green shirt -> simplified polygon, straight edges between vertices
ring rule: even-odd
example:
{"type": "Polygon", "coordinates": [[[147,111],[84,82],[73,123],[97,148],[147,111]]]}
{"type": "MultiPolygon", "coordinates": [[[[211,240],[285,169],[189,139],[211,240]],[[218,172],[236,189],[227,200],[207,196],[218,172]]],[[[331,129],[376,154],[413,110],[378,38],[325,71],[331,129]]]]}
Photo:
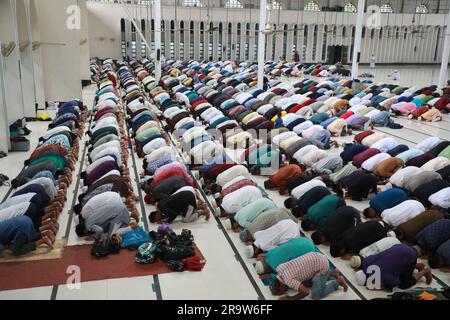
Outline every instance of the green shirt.
{"type": "Polygon", "coordinates": [[[159,129],[160,128],[154,127],[150,127],[152,128],[148,128],[140,132],[136,135],[135,139],[141,142],[148,139],[156,135],[160,135],[161,133],[159,129]]]}
{"type": "Polygon", "coordinates": [[[65,158],[60,156],[54,155],[44,155],[32,161],[31,160],[30,166],[33,165],[41,163],[49,160],[49,161],[53,162],[58,170],[59,171],[65,170],[64,169],[65,167],[67,162],[65,158]]]}
{"type": "Polygon", "coordinates": [[[340,170],[334,173],[330,174],[330,179],[335,183],[336,183],[342,178],[349,175],[358,169],[351,163],[349,163],[340,170]]]}
{"type": "Polygon", "coordinates": [[[313,116],[309,119],[313,124],[320,124],[320,123],[329,119],[329,115],[328,114],[323,112],[324,113],[319,113],[313,116]]]}
{"type": "Polygon", "coordinates": [[[450,146],[446,147],[443,151],[440,152],[438,156],[444,157],[450,160],[450,146]]]}
{"type": "Polygon", "coordinates": [[[322,219],[326,218],[330,215],[335,212],[337,207],[340,202],[342,202],[342,198],[335,195],[327,195],[314,205],[308,209],[307,216],[309,220],[318,225],[322,219]]]}
{"type": "Polygon", "coordinates": [[[314,245],[312,241],[304,237],[295,238],[267,252],[266,256],[265,261],[270,267],[274,272],[279,265],[297,258],[308,253],[313,252],[319,252],[317,248],[314,245]]]}
{"type": "Polygon", "coordinates": [[[108,135],[109,134],[114,134],[118,135],[118,133],[116,127],[110,126],[106,126],[94,132],[91,137],[91,144],[95,144],[96,141],[104,136],[108,135]]]}
{"type": "Polygon", "coordinates": [[[242,208],[238,211],[234,217],[234,220],[239,223],[239,225],[247,229],[250,224],[254,220],[262,213],[267,210],[271,209],[276,208],[276,204],[271,200],[267,198],[262,198],[255,201],[242,208]]]}

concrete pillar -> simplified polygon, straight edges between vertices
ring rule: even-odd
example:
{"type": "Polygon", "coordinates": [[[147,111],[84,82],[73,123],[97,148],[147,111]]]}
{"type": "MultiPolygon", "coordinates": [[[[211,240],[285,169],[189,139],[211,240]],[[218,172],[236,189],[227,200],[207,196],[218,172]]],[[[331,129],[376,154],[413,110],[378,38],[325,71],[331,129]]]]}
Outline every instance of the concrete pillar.
{"type": "Polygon", "coordinates": [[[155,30],[155,49],[156,53],[155,60],[156,60],[155,67],[155,78],[157,82],[159,82],[161,77],[161,0],[155,0],[154,3],[154,9],[153,14],[154,12],[155,30]]]}
{"type": "Polygon", "coordinates": [[[360,52],[361,42],[362,29],[364,14],[365,5],[365,1],[363,0],[358,0],[358,6],[357,21],[355,34],[355,38],[353,54],[352,65],[352,78],[354,79],[358,77],[358,73],[359,65],[358,56],[360,52]]]}
{"type": "Polygon", "coordinates": [[[264,30],[266,22],[266,18],[267,12],[266,13],[267,0],[260,0],[260,18],[259,23],[260,33],[259,31],[258,38],[258,87],[262,89],[263,87],[264,72],[265,44],[265,39],[266,41],[265,35],[261,31],[264,30]]]}
{"type": "Polygon", "coordinates": [[[446,85],[447,77],[447,72],[449,59],[450,49],[450,10],[447,16],[445,26],[446,24],[445,35],[444,46],[443,51],[441,65],[439,80],[439,87],[443,87],[446,85]]]}

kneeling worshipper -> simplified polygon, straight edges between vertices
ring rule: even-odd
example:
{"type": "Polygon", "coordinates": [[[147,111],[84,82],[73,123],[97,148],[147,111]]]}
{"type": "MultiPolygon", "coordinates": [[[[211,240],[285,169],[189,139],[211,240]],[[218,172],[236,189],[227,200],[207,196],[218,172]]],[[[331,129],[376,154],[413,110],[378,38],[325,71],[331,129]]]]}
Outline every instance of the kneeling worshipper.
{"type": "Polygon", "coordinates": [[[319,245],[323,243],[337,243],[345,232],[350,229],[353,228],[361,223],[361,217],[359,211],[353,207],[349,206],[342,206],[329,216],[321,221],[318,226],[317,230],[311,235],[311,239],[312,239],[315,245],[319,245]]]}
{"type": "Polygon", "coordinates": [[[367,221],[347,230],[342,234],[341,238],[337,243],[331,244],[330,249],[330,254],[335,257],[343,256],[347,254],[357,254],[360,250],[381,239],[386,237],[387,233],[384,226],[380,222],[376,221],[367,221]]]}
{"type": "Polygon", "coordinates": [[[334,189],[337,194],[346,198],[350,198],[354,201],[361,201],[364,199],[368,198],[369,194],[378,192],[376,177],[374,174],[368,173],[361,170],[356,170],[350,174],[340,179],[334,189]],[[341,189],[344,188],[344,190],[341,189]]]}
{"type": "Polygon", "coordinates": [[[296,217],[302,217],[307,214],[309,208],[313,206],[325,197],[331,194],[331,193],[327,187],[317,186],[306,192],[294,205],[292,209],[292,214],[296,217]]]}
{"type": "Polygon", "coordinates": [[[302,228],[304,231],[308,231],[315,230],[322,220],[326,219],[332,214],[339,208],[346,205],[345,200],[337,195],[327,195],[322,199],[314,205],[309,208],[301,223],[302,228]]]}
{"type": "Polygon", "coordinates": [[[395,237],[390,237],[388,236],[362,249],[361,250],[358,255],[352,256],[350,262],[351,267],[357,269],[361,266],[363,259],[368,257],[382,252],[392,247],[393,246],[401,243],[399,239],[395,237]]]}
{"type": "Polygon", "coordinates": [[[408,198],[406,193],[401,189],[396,188],[392,188],[377,194],[376,196],[369,201],[369,207],[363,211],[364,216],[369,219],[373,219],[380,216],[384,210],[391,208],[407,200],[408,198]]]}
{"type": "Polygon", "coordinates": [[[226,221],[226,226],[232,229],[237,233],[241,227],[245,229],[261,214],[265,211],[276,208],[276,204],[271,200],[263,197],[252,202],[242,207],[237,211],[235,215],[231,216],[229,220],[226,221]]]}
{"type": "Polygon", "coordinates": [[[330,270],[330,264],[328,260],[323,254],[315,252],[311,252],[279,265],[276,270],[277,275],[276,280],[269,286],[273,295],[282,295],[290,288],[295,290],[299,293],[293,296],[283,296],[280,300],[298,300],[304,298],[309,295],[310,291],[303,283],[309,280],[312,280],[311,294],[311,298],[315,300],[323,299],[333,292],[338,290],[339,286],[343,288],[345,293],[348,289],[348,285],[337,269],[330,270]]]}
{"type": "Polygon", "coordinates": [[[403,289],[407,289],[415,285],[421,278],[425,278],[427,285],[431,284],[432,280],[431,270],[425,267],[425,264],[417,262],[417,252],[410,246],[402,244],[397,244],[382,252],[365,258],[362,263],[361,270],[356,273],[357,284],[362,286],[366,285],[367,278],[371,276],[367,269],[371,266],[377,266],[381,273],[381,288],[375,288],[378,289],[385,289],[391,291],[395,288],[403,289]],[[413,273],[417,269],[419,273],[413,273]]]}
{"type": "Polygon", "coordinates": [[[254,236],[256,232],[260,231],[265,230],[275,225],[279,222],[288,219],[289,219],[298,224],[298,220],[291,214],[289,210],[282,208],[273,208],[263,212],[257,217],[249,224],[248,228],[242,231],[239,236],[242,242],[250,242],[255,240],[254,236]]]}
{"type": "Polygon", "coordinates": [[[326,187],[326,185],[320,178],[317,178],[310,180],[301,184],[294,188],[291,192],[291,197],[285,200],[284,204],[286,208],[291,209],[295,206],[298,200],[306,193],[310,190],[317,186],[326,187]]]}
{"type": "Polygon", "coordinates": [[[378,180],[383,181],[388,178],[389,178],[399,170],[399,169],[403,168],[404,164],[403,160],[396,157],[392,157],[384,160],[378,163],[373,169],[373,173],[377,176],[378,180]]]}
{"type": "Polygon", "coordinates": [[[261,191],[258,187],[254,186],[245,186],[235,191],[228,194],[222,199],[220,204],[218,203],[221,207],[222,215],[226,216],[235,214],[240,209],[251,203],[252,203],[259,199],[263,198],[261,191]]]}
{"type": "Polygon", "coordinates": [[[439,211],[434,209],[426,210],[415,217],[401,224],[397,227],[396,232],[397,236],[400,240],[405,241],[411,244],[414,244],[416,235],[423,229],[434,222],[443,218],[445,216],[439,211]]]}
{"type": "Polygon", "coordinates": [[[188,223],[195,221],[201,216],[205,216],[205,220],[209,220],[210,216],[210,211],[205,202],[201,200],[197,190],[190,186],[184,186],[176,191],[168,197],[163,199],[156,204],[156,211],[150,213],[149,218],[150,222],[155,223],[172,223],[178,216],[182,217],[183,222],[188,223]]]}
{"type": "Polygon", "coordinates": [[[391,208],[385,209],[381,214],[382,222],[394,229],[403,223],[408,221],[412,219],[420,214],[426,210],[423,204],[415,200],[406,200],[395,206],[391,208]]]}
{"type": "Polygon", "coordinates": [[[78,223],[76,227],[76,232],[79,237],[83,237],[88,235],[92,235],[97,239],[98,239],[105,234],[109,237],[115,234],[122,235],[138,227],[136,219],[132,218],[127,208],[123,202],[119,194],[115,192],[104,192],[90,199],[83,207],[80,214],[78,216],[78,223]]]}
{"type": "Polygon", "coordinates": [[[423,229],[416,235],[415,239],[417,251],[423,254],[431,254],[435,253],[439,246],[445,242],[450,239],[450,219],[440,219],[430,224],[423,229]]]}
{"type": "MultiPolygon", "coordinates": [[[[428,207],[432,204],[429,202],[429,198],[434,194],[442,190],[450,187],[450,183],[442,179],[436,179],[429,182],[418,187],[414,190],[413,195],[416,199],[423,203],[423,204],[428,207]]],[[[448,197],[447,200],[448,202],[448,197]]]]}
{"type": "Polygon", "coordinates": [[[450,267],[450,239],[449,239],[438,247],[435,253],[431,255],[428,259],[428,263],[431,268],[435,269],[439,268],[444,269],[445,267],[445,271],[448,271],[450,267]]]}
{"type": "Polygon", "coordinates": [[[271,250],[284,243],[292,239],[300,237],[299,224],[290,219],[285,219],[270,227],[264,230],[259,231],[254,234],[255,241],[251,244],[246,247],[246,254],[248,258],[253,258],[257,257],[260,253],[265,252],[271,250]]]}
{"type": "Polygon", "coordinates": [[[256,261],[255,268],[256,272],[260,275],[262,279],[267,278],[271,278],[271,273],[275,273],[278,266],[284,263],[311,252],[318,252],[318,249],[314,245],[310,239],[303,237],[298,237],[287,242],[267,252],[263,260],[256,261]]]}
{"type": "Polygon", "coordinates": [[[429,195],[428,201],[436,208],[438,208],[446,210],[450,213],[448,209],[450,208],[450,187],[447,187],[435,193],[433,193],[430,197],[429,195]]]}
{"type": "Polygon", "coordinates": [[[0,255],[8,246],[12,253],[13,256],[17,256],[22,255],[34,250],[38,247],[42,245],[48,246],[49,248],[53,248],[53,244],[55,241],[55,236],[57,229],[49,225],[47,226],[43,226],[37,231],[30,217],[24,215],[22,216],[17,216],[7,220],[0,222],[0,255]]]}
{"type": "Polygon", "coordinates": [[[281,166],[283,167],[279,168],[277,172],[269,177],[269,179],[264,182],[264,188],[269,189],[284,188],[287,182],[290,178],[300,174],[302,173],[302,169],[297,165],[293,164],[288,164],[290,165],[281,166]]]}

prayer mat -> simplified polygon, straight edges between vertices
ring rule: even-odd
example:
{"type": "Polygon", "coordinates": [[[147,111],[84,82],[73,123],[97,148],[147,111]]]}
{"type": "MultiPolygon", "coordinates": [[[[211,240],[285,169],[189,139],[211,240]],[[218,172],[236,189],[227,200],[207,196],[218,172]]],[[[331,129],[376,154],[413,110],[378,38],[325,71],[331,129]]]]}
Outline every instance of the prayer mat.
{"type": "MultiPolygon", "coordinates": [[[[66,284],[68,279],[72,274],[70,266],[77,266],[81,269],[80,282],[111,279],[144,276],[174,272],[166,266],[164,261],[157,259],[153,264],[145,265],[136,263],[134,259],[136,252],[131,250],[123,249],[117,254],[111,254],[103,258],[97,258],[90,255],[91,246],[89,245],[66,246],[61,259],[53,259],[30,261],[17,261],[5,263],[0,263],[0,291],[46,286],[61,285],[66,284]]],[[[198,247],[194,244],[195,252],[205,259],[198,247]]]]}

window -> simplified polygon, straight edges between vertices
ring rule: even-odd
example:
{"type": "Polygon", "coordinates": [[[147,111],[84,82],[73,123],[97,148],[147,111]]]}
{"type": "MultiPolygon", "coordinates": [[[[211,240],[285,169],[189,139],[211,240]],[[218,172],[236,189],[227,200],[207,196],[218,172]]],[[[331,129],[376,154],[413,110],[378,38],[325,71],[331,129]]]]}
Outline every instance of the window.
{"type": "Polygon", "coordinates": [[[213,22],[210,22],[209,29],[209,33],[208,31],[209,36],[208,51],[208,57],[209,61],[211,61],[215,58],[213,56],[214,52],[213,50],[214,48],[214,34],[213,29],[214,31],[214,26],[213,22]]]}
{"type": "Polygon", "coordinates": [[[424,4],[420,4],[420,5],[416,7],[416,13],[421,14],[428,14],[429,12],[428,7],[424,4]]]}
{"type": "Polygon", "coordinates": [[[131,24],[131,54],[132,58],[136,58],[137,48],[137,44],[136,42],[137,38],[135,25],[132,22],[131,24]]]}
{"type": "Polygon", "coordinates": [[[292,47],[292,51],[295,52],[298,50],[298,26],[299,25],[295,24],[293,30],[294,28],[293,36],[292,47]]]}
{"type": "Polygon", "coordinates": [[[228,40],[227,47],[227,59],[231,59],[232,40],[232,24],[230,23],[228,23],[228,31],[227,42],[228,40]]]}
{"type": "Polygon", "coordinates": [[[199,46],[200,56],[200,60],[204,60],[204,49],[205,37],[204,26],[204,22],[201,22],[200,25],[200,42],[199,46]]]}
{"type": "MultiPolygon", "coordinates": [[[[151,21],[151,32],[153,32],[154,34],[155,28],[155,22],[153,18],[151,21]]],[[[155,50],[155,46],[154,37],[152,37],[152,40],[150,44],[152,50],[155,50]]]]}
{"type": "Polygon", "coordinates": [[[121,50],[122,56],[124,59],[127,55],[127,50],[126,31],[126,26],[125,19],[122,18],[120,21],[121,33],[121,50]]]}
{"type": "Polygon", "coordinates": [[[345,4],[344,7],[344,12],[354,13],[358,11],[357,10],[356,6],[349,2],[350,3],[345,4]]]}
{"type": "Polygon", "coordinates": [[[174,33],[175,26],[175,22],[172,20],[171,19],[170,26],[170,58],[173,59],[175,58],[175,31],[174,33]]]}
{"type": "Polygon", "coordinates": [[[238,23],[237,26],[237,35],[236,52],[236,60],[240,61],[241,49],[241,23],[238,23]]]}
{"type": "Polygon", "coordinates": [[[154,0],[138,0],[138,3],[141,5],[154,5],[154,0]]]}
{"type": "Polygon", "coordinates": [[[230,8],[234,9],[239,8],[243,8],[243,5],[239,2],[241,1],[235,0],[228,0],[226,4],[225,3],[225,8],[230,8]]]}
{"type": "Polygon", "coordinates": [[[320,11],[320,7],[319,6],[316,2],[312,1],[310,1],[306,3],[304,7],[304,11],[320,11]]]}
{"type": "Polygon", "coordinates": [[[302,57],[302,61],[305,61],[306,59],[307,51],[308,33],[308,26],[306,25],[304,26],[303,35],[303,40],[301,56],[302,57]]]}
{"type": "MultiPolygon", "coordinates": [[[[142,40],[141,38],[141,58],[143,58],[147,56],[147,49],[146,45],[143,38],[142,40]]],[[[143,35],[146,35],[146,24],[144,19],[142,19],[141,22],[141,30],[143,35]]]]}
{"type": "MultiPolygon", "coordinates": [[[[276,56],[276,36],[277,32],[276,32],[273,34],[272,39],[272,56],[271,60],[275,61],[276,58],[279,58],[277,57],[276,56]]],[[[276,31],[278,29],[277,26],[278,25],[273,24],[273,30],[276,31]]]]}
{"type": "Polygon", "coordinates": [[[194,22],[192,21],[190,21],[190,41],[189,54],[189,58],[191,59],[195,59],[194,54],[194,22]]]}
{"type": "Polygon", "coordinates": [[[249,56],[249,46],[250,28],[250,23],[247,23],[246,25],[246,29],[245,46],[245,60],[248,61],[250,57],[249,56]]]}
{"type": "Polygon", "coordinates": [[[187,7],[203,7],[203,4],[199,1],[201,0],[184,0],[184,6],[187,7]]]}
{"type": "Polygon", "coordinates": [[[179,23],[180,27],[180,39],[179,44],[180,42],[179,49],[179,57],[180,59],[184,59],[184,44],[185,32],[184,30],[185,26],[184,21],[182,21],[179,23]]]}
{"type": "Polygon", "coordinates": [[[223,23],[219,23],[219,27],[218,30],[219,34],[218,41],[218,59],[221,60],[222,60],[223,56],[223,23]]]}
{"type": "Polygon", "coordinates": [[[284,59],[286,59],[287,55],[287,48],[288,32],[288,26],[286,25],[284,25],[283,40],[283,54],[282,54],[284,59]]]}
{"type": "Polygon", "coordinates": [[[270,10],[276,10],[283,9],[281,4],[278,1],[274,0],[271,1],[269,0],[267,4],[267,9],[270,10]]]}
{"type": "Polygon", "coordinates": [[[389,4],[383,4],[380,8],[380,12],[383,13],[393,13],[394,11],[391,5],[389,4]]]}
{"type": "Polygon", "coordinates": [[[255,24],[254,43],[254,55],[253,60],[256,61],[258,60],[258,46],[259,28],[259,24],[257,23],[255,24]]]}
{"type": "Polygon", "coordinates": [[[315,63],[317,59],[316,55],[317,51],[318,35],[318,27],[319,26],[315,25],[313,31],[313,40],[312,55],[312,59],[315,63]]]}
{"type": "Polygon", "coordinates": [[[165,30],[165,21],[163,20],[161,20],[161,55],[164,56],[166,55],[165,45],[166,41],[165,30]]]}

